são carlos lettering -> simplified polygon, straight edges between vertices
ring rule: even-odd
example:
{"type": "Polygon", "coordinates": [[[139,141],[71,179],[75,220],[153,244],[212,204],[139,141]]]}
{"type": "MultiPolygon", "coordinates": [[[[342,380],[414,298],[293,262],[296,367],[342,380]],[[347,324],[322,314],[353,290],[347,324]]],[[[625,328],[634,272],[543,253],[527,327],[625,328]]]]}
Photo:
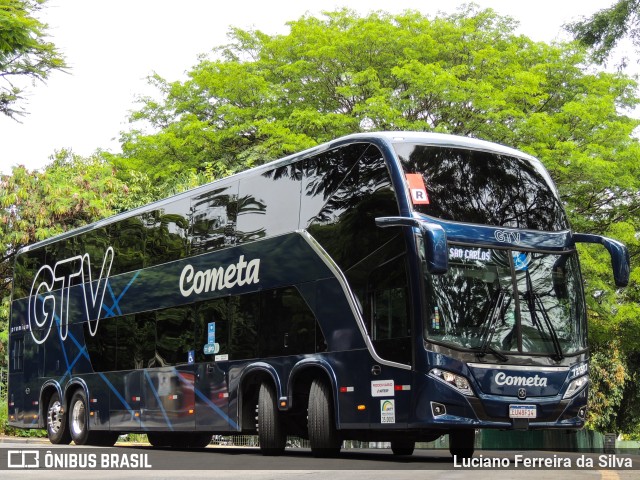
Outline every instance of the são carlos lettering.
{"type": "Polygon", "coordinates": [[[231,264],[226,267],[220,266],[202,270],[196,272],[193,266],[189,264],[184,267],[181,273],[179,283],[180,292],[184,297],[188,297],[193,294],[198,294],[232,288],[235,286],[240,286],[258,283],[259,277],[260,259],[254,259],[246,262],[243,254],[235,264],[231,264]]]}

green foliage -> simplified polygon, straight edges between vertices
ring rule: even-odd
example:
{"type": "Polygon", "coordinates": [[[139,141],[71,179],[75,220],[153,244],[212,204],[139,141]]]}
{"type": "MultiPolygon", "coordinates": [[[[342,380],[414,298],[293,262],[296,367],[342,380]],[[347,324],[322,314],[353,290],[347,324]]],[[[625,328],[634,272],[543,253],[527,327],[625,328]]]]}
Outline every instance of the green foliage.
{"type": "Polygon", "coordinates": [[[127,192],[123,183],[115,178],[113,168],[100,157],[82,158],[66,151],[61,151],[43,172],[30,171],[21,166],[14,167],[11,175],[0,175],[0,368],[7,365],[7,341],[9,306],[14,256],[21,247],[105,217],[115,213],[123,199],[127,199],[127,192]]]}
{"type": "MultiPolygon", "coordinates": [[[[514,20],[468,6],[456,14],[432,18],[410,11],[397,15],[378,12],[361,17],[348,10],[325,12],[321,18],[306,16],[289,23],[290,33],[271,36],[259,31],[231,30],[229,44],[202,58],[184,82],[169,82],[155,75],[151,80],[158,88],[158,98],[141,98],[141,108],[131,116],[134,125],[149,125],[150,133],[137,128],[122,135],[123,155],[113,161],[124,172],[128,168],[145,172],[153,185],[204,172],[215,178],[366,127],[393,130],[425,130],[473,136],[515,146],[540,158],[550,171],[557,184],[575,230],[608,235],[626,242],[632,254],[632,284],[625,290],[613,287],[609,256],[600,246],[581,247],[590,325],[590,340],[596,352],[617,351],[611,374],[598,355],[594,360],[592,400],[598,419],[591,418],[593,428],[609,428],[632,407],[625,401],[631,398],[629,365],[640,349],[632,340],[640,325],[639,242],[640,183],[639,144],[632,134],[639,122],[624,114],[638,104],[635,81],[624,75],[589,71],[587,54],[578,44],[544,44],[514,34],[514,20]]],[[[626,424],[626,430],[640,427],[626,424]]]]}
{"type": "MultiPolygon", "coordinates": [[[[270,36],[257,30],[231,29],[228,44],[201,58],[185,82],[170,82],[156,75],[149,80],[157,89],[157,97],[140,98],[140,109],[131,116],[132,129],[122,134],[122,154],[105,154],[84,160],[63,151],[42,174],[18,167],[0,181],[0,298],[9,298],[11,257],[20,246],[121,211],[346,134],[369,129],[436,131],[478,137],[514,146],[540,158],[552,174],[576,231],[609,235],[629,245],[632,262],[631,283],[625,290],[613,287],[609,255],[599,245],[580,246],[589,318],[589,339],[593,350],[590,427],[600,430],[615,429],[631,433],[640,431],[640,394],[636,372],[640,370],[640,347],[635,340],[640,320],[640,146],[633,133],[639,122],[624,114],[638,105],[637,84],[628,76],[593,71],[586,51],[576,43],[545,44],[514,34],[515,22],[492,11],[465,7],[456,14],[431,18],[411,10],[394,16],[380,11],[361,17],[348,10],[325,12],[320,18],[305,16],[289,23],[290,33],[270,36]]],[[[0,332],[6,338],[7,303],[0,308],[0,332]]]]}
{"type": "Polygon", "coordinates": [[[629,378],[629,373],[624,365],[617,348],[605,350],[596,350],[591,353],[590,374],[591,384],[589,394],[587,427],[602,432],[618,431],[617,426],[617,413],[622,403],[625,383],[629,378]]]}
{"type": "Polygon", "coordinates": [[[66,66],[62,56],[56,49],[54,44],[46,41],[46,32],[47,26],[35,18],[34,14],[41,10],[47,0],[0,0],[0,76],[4,82],[0,86],[0,112],[10,117],[14,118],[25,113],[21,108],[17,107],[17,103],[24,100],[23,89],[17,86],[15,80],[19,78],[25,79],[31,82],[46,80],[51,72],[55,70],[63,70],[66,66]]]}
{"type": "Polygon", "coordinates": [[[609,57],[612,51],[623,38],[630,38],[636,47],[640,47],[640,17],[638,13],[640,9],[640,0],[617,0],[611,7],[600,10],[589,18],[569,24],[565,28],[574,35],[575,39],[592,50],[595,61],[602,63],[609,57]]]}

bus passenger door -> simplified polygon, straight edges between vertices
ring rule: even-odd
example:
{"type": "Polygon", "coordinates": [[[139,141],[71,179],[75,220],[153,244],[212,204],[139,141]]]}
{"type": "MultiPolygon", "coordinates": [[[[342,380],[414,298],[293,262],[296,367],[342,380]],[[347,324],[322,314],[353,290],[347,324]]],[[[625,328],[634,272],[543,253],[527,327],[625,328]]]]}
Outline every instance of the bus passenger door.
{"type": "MultiPolygon", "coordinates": [[[[374,348],[379,357],[385,360],[405,365],[412,365],[411,321],[409,303],[409,292],[405,266],[405,254],[390,258],[381,264],[371,272],[367,286],[369,330],[374,348]]],[[[377,424],[383,427],[391,427],[408,421],[411,404],[412,375],[410,370],[373,362],[371,373],[371,392],[370,419],[371,425],[375,428],[377,424]]]]}

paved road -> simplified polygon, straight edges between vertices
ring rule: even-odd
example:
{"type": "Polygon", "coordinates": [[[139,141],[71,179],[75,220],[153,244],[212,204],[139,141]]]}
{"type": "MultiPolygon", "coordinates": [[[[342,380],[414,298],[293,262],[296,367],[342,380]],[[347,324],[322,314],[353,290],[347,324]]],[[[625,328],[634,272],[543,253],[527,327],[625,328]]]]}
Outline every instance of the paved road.
{"type": "MultiPolygon", "coordinates": [[[[10,473],[6,478],[38,478],[71,480],[75,478],[108,479],[172,479],[176,478],[195,479],[215,477],[216,480],[266,479],[349,480],[372,480],[437,479],[468,480],[471,475],[491,476],[491,480],[519,478],[517,480],[558,479],[630,480],[640,478],[640,456],[625,454],[601,457],[593,454],[538,452],[508,452],[478,451],[474,457],[475,464],[469,469],[460,461],[454,463],[446,450],[419,450],[409,457],[395,457],[389,450],[344,450],[338,458],[318,460],[313,457],[308,449],[288,449],[282,457],[263,457],[256,448],[209,447],[199,450],[157,450],[142,446],[123,446],[112,449],[101,449],[72,446],[60,447],[44,443],[26,443],[4,439],[0,444],[0,469],[8,465],[8,452],[18,450],[22,452],[39,451],[41,465],[46,454],[50,464],[54,457],[59,461],[69,461],[70,456],[87,461],[92,455],[99,466],[103,454],[122,467],[124,463],[153,467],[118,470],[65,470],[46,468],[27,470],[15,469],[0,471],[0,477],[10,473]],[[525,466],[550,463],[552,467],[511,470],[504,466],[525,466]],[[601,462],[622,464],[617,469],[602,467],[601,462]],[[592,460],[592,467],[576,468],[580,462],[587,463],[592,460]],[[633,462],[634,469],[623,468],[627,461],[633,462]],[[500,464],[499,468],[483,468],[491,464],[500,464]],[[572,469],[566,468],[567,462],[571,463],[572,469]]],[[[12,452],[14,464],[20,458],[12,452]]]]}

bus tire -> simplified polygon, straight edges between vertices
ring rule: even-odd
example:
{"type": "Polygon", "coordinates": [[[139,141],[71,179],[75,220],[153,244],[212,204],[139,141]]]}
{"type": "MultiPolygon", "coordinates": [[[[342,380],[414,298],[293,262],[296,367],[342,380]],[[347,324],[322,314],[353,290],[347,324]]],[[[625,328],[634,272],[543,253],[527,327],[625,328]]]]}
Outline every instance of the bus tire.
{"type": "Polygon", "coordinates": [[[475,445],[475,429],[462,429],[460,430],[451,430],[449,433],[449,450],[451,455],[461,459],[467,459],[473,456],[475,445]]]}
{"type": "Polygon", "coordinates": [[[210,444],[212,437],[212,433],[192,432],[187,433],[183,433],[184,437],[183,445],[189,448],[205,448],[210,444]]]}
{"type": "Polygon", "coordinates": [[[63,405],[60,400],[59,394],[55,391],[49,399],[47,408],[46,427],[49,440],[53,444],[67,445],[72,441],[67,422],[67,416],[63,405]]]}
{"type": "Polygon", "coordinates": [[[166,432],[147,432],[147,438],[151,446],[155,448],[168,447],[172,446],[172,439],[170,434],[166,432]]]}
{"type": "Polygon", "coordinates": [[[274,386],[269,382],[263,382],[260,386],[258,397],[258,434],[261,452],[262,454],[271,456],[280,455],[284,452],[286,441],[286,435],[280,417],[280,413],[277,408],[277,399],[274,386]]]}
{"type": "Polygon", "coordinates": [[[338,455],[340,451],[342,441],[336,428],[335,419],[331,389],[326,383],[318,379],[314,379],[311,385],[310,389],[308,409],[308,431],[312,454],[316,457],[334,457],[338,455]]]}
{"type": "Polygon", "coordinates": [[[103,431],[90,431],[87,443],[87,445],[99,446],[110,447],[114,446],[117,441],[119,436],[119,432],[103,431]]]}
{"type": "Polygon", "coordinates": [[[82,390],[78,390],[73,395],[71,399],[68,418],[70,435],[76,445],[85,445],[89,444],[89,414],[88,405],[85,394],[82,390]]]}
{"type": "Polygon", "coordinates": [[[409,456],[413,454],[415,447],[415,441],[396,440],[391,442],[391,449],[394,455],[399,456],[409,456]]]}

